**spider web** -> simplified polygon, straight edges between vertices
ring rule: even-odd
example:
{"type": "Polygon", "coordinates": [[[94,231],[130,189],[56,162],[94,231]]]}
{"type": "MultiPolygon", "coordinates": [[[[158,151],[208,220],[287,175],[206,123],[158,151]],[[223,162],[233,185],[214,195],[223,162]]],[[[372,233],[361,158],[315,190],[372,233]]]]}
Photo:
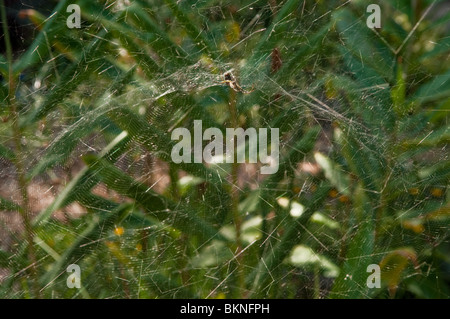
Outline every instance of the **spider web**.
{"type": "MultiPolygon", "coordinates": [[[[365,26],[367,2],[331,1],[326,4],[316,1],[198,1],[179,1],[175,10],[172,1],[78,1],[82,11],[82,28],[69,30],[64,26],[68,13],[58,15],[53,25],[61,30],[44,42],[50,49],[42,58],[20,74],[16,97],[20,108],[22,131],[22,161],[28,181],[26,191],[33,220],[33,257],[24,246],[27,231],[20,213],[5,208],[0,214],[0,283],[0,296],[19,299],[37,295],[55,298],[219,298],[248,297],[279,298],[326,298],[449,297],[448,184],[448,140],[438,138],[449,135],[447,117],[434,121],[432,115],[441,114],[448,94],[407,109],[416,112],[394,124],[392,92],[397,80],[391,71],[398,67],[393,42],[403,46],[440,17],[438,11],[449,7],[443,2],[431,1],[412,26],[404,11],[408,4],[391,5],[382,0],[383,23],[405,27],[401,40],[365,26]],[[260,164],[186,164],[177,167],[170,159],[171,132],[179,126],[193,130],[193,121],[201,118],[205,127],[231,127],[280,128],[280,170],[271,177],[260,174],[260,164]],[[81,268],[81,289],[68,289],[66,268],[75,263],[81,268]],[[382,288],[372,289],[365,284],[370,263],[381,267],[382,288]],[[223,76],[230,70],[239,86],[249,93],[232,90],[223,76]],[[141,16],[131,9],[133,3],[145,8],[141,16]],[[425,154],[406,145],[427,145],[425,154]],[[235,105],[237,115],[233,120],[229,105],[235,105]]],[[[0,196],[18,204],[23,203],[23,190],[13,161],[0,157],[0,196]]],[[[20,28],[9,31],[16,37],[14,59],[24,55],[38,34],[51,35],[44,22],[36,24],[24,19],[20,28]]],[[[49,22],[58,3],[6,2],[9,16],[33,17],[35,9],[49,22]]],[[[439,77],[435,65],[425,70],[413,66],[408,78],[416,87],[439,77]]],[[[1,144],[15,149],[12,121],[4,111],[6,124],[0,128],[1,144]]],[[[444,61],[448,62],[448,35],[436,39],[444,44],[444,61]]]]}

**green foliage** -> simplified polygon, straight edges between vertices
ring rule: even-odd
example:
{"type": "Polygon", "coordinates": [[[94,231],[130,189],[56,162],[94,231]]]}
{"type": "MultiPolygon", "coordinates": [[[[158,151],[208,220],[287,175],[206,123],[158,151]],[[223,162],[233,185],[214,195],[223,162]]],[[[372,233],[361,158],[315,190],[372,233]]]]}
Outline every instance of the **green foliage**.
{"type": "MultiPolygon", "coordinates": [[[[438,18],[425,15],[429,7],[443,4],[438,1],[381,1],[383,27],[373,31],[365,25],[367,1],[260,1],[207,1],[135,0],[128,6],[119,1],[79,1],[83,23],[82,29],[66,29],[66,1],[59,1],[52,15],[44,18],[38,11],[26,11],[29,19],[39,31],[26,52],[12,54],[5,35],[6,56],[0,55],[0,176],[12,166],[20,193],[12,199],[0,197],[0,214],[20,214],[24,231],[11,237],[17,242],[0,250],[0,267],[7,275],[1,280],[0,297],[115,298],[299,298],[446,298],[450,297],[449,222],[449,137],[450,76],[448,31],[450,14],[438,18]],[[193,120],[202,120],[205,126],[225,129],[232,126],[280,128],[280,168],[274,175],[244,174],[250,166],[243,164],[173,163],[171,133],[175,127],[193,128],[193,120]],[[39,179],[49,180],[58,171],[69,172],[50,205],[33,214],[27,187],[39,179]],[[73,262],[81,266],[83,287],[78,291],[66,287],[65,269],[73,262]],[[381,288],[367,288],[367,265],[380,264],[382,275],[381,288]],[[223,83],[222,73],[232,69],[243,89],[255,89],[250,94],[234,91],[223,83]],[[75,204],[85,212],[77,217],[56,218],[58,213],[69,211],[75,204]]],[[[2,28],[7,29],[2,1],[2,28]]],[[[1,226],[7,235],[9,218],[1,226]]]]}

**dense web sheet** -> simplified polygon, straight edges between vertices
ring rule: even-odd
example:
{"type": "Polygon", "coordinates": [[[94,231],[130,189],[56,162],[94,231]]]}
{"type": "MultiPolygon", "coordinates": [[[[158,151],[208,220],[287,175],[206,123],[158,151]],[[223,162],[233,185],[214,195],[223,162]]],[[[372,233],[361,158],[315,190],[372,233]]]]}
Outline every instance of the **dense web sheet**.
{"type": "MultiPolygon", "coordinates": [[[[2,50],[2,124],[0,128],[0,296],[8,298],[46,297],[53,298],[327,298],[450,297],[448,157],[449,53],[449,13],[446,1],[426,1],[414,7],[409,1],[380,1],[382,29],[369,29],[366,1],[65,1],[42,3],[31,1],[6,2],[8,22],[21,25],[9,28],[13,46],[15,99],[11,99],[7,78],[7,49],[2,50]],[[194,143],[196,119],[206,128],[220,128],[224,139],[213,138],[226,149],[226,128],[279,129],[279,155],[275,174],[260,174],[264,162],[249,163],[252,142],[247,138],[243,148],[248,150],[245,163],[227,163],[218,155],[208,163],[175,163],[171,152],[178,141],[171,134],[178,128],[188,128],[194,143]],[[68,4],[77,3],[81,9],[81,29],[66,26],[68,4]],[[68,265],[79,265],[81,287],[70,288],[68,265]],[[380,287],[370,287],[368,265],[377,265],[381,272],[380,287]]],[[[267,149],[273,152],[276,144],[268,142],[267,149]]]]}

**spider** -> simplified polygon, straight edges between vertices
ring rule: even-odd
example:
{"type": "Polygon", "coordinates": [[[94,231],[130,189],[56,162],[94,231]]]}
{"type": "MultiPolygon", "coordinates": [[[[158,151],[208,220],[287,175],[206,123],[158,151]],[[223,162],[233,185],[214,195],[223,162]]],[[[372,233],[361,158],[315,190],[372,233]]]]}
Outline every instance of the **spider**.
{"type": "Polygon", "coordinates": [[[233,75],[231,70],[226,72],[223,75],[224,80],[221,82],[219,83],[225,83],[236,92],[240,92],[246,94],[248,94],[254,91],[254,87],[253,84],[251,90],[248,91],[243,89],[238,83],[234,75],[233,75]]]}

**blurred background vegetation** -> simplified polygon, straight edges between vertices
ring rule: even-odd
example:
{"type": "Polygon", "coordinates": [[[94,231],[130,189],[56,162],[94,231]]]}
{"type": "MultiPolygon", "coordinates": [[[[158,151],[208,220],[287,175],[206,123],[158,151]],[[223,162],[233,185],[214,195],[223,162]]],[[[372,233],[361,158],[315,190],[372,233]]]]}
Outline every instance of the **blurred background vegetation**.
{"type": "Polygon", "coordinates": [[[0,298],[440,298],[450,297],[449,195],[448,184],[450,173],[448,112],[450,105],[450,9],[447,1],[377,1],[381,9],[382,28],[373,30],[366,27],[368,1],[275,0],[225,1],[221,0],[1,1],[0,92],[0,298]],[[171,161],[171,131],[178,126],[192,129],[194,120],[203,120],[203,127],[271,127],[280,129],[280,168],[275,175],[261,175],[259,164],[176,164],[171,161]],[[81,29],[68,29],[66,7],[73,2],[81,6],[81,29]],[[81,289],[68,289],[66,267],[75,263],[81,267],[81,289]],[[255,88],[250,94],[236,92],[223,83],[223,73],[231,69],[244,89],[255,88]],[[368,264],[378,264],[381,269],[381,288],[367,288],[368,264]]]}

